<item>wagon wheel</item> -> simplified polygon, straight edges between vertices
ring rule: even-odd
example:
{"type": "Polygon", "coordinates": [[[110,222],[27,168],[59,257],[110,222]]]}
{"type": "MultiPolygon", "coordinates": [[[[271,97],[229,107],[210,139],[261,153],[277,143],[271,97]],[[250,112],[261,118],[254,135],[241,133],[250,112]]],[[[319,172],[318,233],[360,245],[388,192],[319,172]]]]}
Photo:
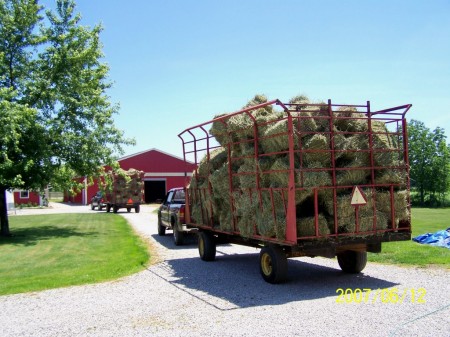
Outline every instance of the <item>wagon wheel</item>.
{"type": "Polygon", "coordinates": [[[111,205],[107,204],[106,208],[106,212],[108,212],[109,213],[111,209],[111,205]]]}
{"type": "Polygon", "coordinates": [[[113,208],[113,212],[116,213],[117,213],[118,209],[119,209],[118,206],[114,205],[113,208]]]}
{"type": "Polygon", "coordinates": [[[211,233],[207,232],[199,232],[198,241],[198,247],[200,258],[204,261],[213,261],[215,260],[216,252],[216,244],[214,236],[211,233]]]}
{"type": "Polygon", "coordinates": [[[139,213],[140,211],[140,205],[136,205],[138,206],[135,206],[135,213],[139,213]]]}
{"type": "Polygon", "coordinates": [[[260,254],[260,271],[263,278],[266,282],[274,284],[282,282],[286,280],[288,268],[287,263],[287,258],[284,252],[281,247],[269,245],[262,248],[260,254]]]}
{"type": "Polygon", "coordinates": [[[337,254],[337,258],[339,265],[344,272],[349,273],[359,273],[365,268],[367,261],[367,252],[353,251],[348,250],[337,254]]]}
{"type": "Polygon", "coordinates": [[[127,212],[130,213],[131,212],[131,208],[127,208],[127,212]]]}

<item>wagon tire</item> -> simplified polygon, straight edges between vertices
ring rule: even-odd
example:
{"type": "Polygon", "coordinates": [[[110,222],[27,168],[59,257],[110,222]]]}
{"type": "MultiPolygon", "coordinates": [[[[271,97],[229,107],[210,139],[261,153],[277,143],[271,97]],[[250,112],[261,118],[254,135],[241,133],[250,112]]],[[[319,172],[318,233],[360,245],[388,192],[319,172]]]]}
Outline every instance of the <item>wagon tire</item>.
{"type": "Polygon", "coordinates": [[[140,211],[140,205],[136,205],[138,206],[135,206],[135,213],[139,213],[140,211]]]}
{"type": "Polygon", "coordinates": [[[127,212],[130,213],[131,212],[131,208],[127,208],[127,212]]]}
{"type": "Polygon", "coordinates": [[[288,267],[286,254],[284,252],[281,247],[269,245],[262,248],[260,252],[260,272],[264,280],[269,283],[275,284],[283,282],[286,280],[287,276],[288,267]]]}
{"type": "Polygon", "coordinates": [[[352,251],[348,250],[337,254],[337,259],[340,267],[344,272],[349,273],[359,273],[365,268],[367,261],[367,252],[352,251]]]}
{"type": "Polygon", "coordinates": [[[214,261],[216,256],[216,242],[214,237],[211,233],[201,231],[203,232],[199,232],[198,237],[198,247],[200,258],[204,261],[214,261]]]}
{"type": "Polygon", "coordinates": [[[111,209],[111,206],[108,204],[106,207],[106,212],[108,212],[109,213],[111,209]]]}
{"type": "Polygon", "coordinates": [[[118,211],[118,206],[114,205],[113,208],[113,213],[117,213],[118,211]]]}

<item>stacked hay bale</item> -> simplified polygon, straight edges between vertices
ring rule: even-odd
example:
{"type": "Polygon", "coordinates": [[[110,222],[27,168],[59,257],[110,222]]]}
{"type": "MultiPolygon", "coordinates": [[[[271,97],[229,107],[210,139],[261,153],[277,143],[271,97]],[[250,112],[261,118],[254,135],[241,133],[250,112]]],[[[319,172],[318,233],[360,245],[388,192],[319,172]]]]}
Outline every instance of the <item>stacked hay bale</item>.
{"type": "MultiPolygon", "coordinates": [[[[353,185],[380,184],[376,189],[366,188],[367,204],[359,209],[359,231],[364,232],[376,229],[384,229],[392,225],[391,198],[393,202],[396,224],[409,217],[407,205],[405,186],[396,189],[392,198],[387,185],[404,183],[406,172],[400,159],[398,145],[382,121],[372,119],[370,125],[365,114],[357,112],[354,108],[344,107],[330,114],[327,105],[316,105],[311,103],[306,96],[298,96],[289,101],[295,108],[290,109],[293,120],[295,198],[298,236],[316,236],[314,208],[316,194],[319,211],[317,219],[319,235],[323,237],[329,234],[342,233],[351,233],[356,231],[355,209],[350,203],[353,185]],[[339,223],[333,223],[336,216],[339,223]],[[369,137],[373,145],[371,149],[369,137]],[[336,182],[333,186],[333,176],[336,182]],[[313,193],[318,188],[318,194],[313,193]]],[[[191,212],[194,222],[202,222],[224,231],[235,231],[246,237],[257,235],[285,240],[288,191],[290,174],[288,120],[284,112],[276,111],[271,105],[245,113],[238,114],[222,120],[214,119],[210,132],[221,145],[203,159],[193,176],[190,186],[192,207],[191,212]]],[[[267,97],[258,95],[243,108],[267,102],[267,97]]]]}
{"type": "Polygon", "coordinates": [[[135,169],[130,169],[126,171],[122,169],[119,169],[114,172],[109,172],[110,179],[104,186],[105,191],[111,201],[116,204],[126,204],[130,198],[134,203],[142,201],[144,184],[143,179],[143,172],[135,169]]]}

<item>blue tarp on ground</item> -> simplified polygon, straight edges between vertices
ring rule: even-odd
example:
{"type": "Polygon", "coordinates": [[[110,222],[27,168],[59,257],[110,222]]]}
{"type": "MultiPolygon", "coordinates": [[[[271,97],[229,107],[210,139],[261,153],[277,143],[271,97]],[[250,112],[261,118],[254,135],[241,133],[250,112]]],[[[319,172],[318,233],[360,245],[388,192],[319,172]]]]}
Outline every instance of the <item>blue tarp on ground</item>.
{"type": "Polygon", "coordinates": [[[430,245],[444,247],[450,249],[450,228],[447,228],[447,230],[441,230],[434,233],[429,233],[420,235],[416,237],[412,238],[412,240],[421,244],[428,244],[430,245]]]}

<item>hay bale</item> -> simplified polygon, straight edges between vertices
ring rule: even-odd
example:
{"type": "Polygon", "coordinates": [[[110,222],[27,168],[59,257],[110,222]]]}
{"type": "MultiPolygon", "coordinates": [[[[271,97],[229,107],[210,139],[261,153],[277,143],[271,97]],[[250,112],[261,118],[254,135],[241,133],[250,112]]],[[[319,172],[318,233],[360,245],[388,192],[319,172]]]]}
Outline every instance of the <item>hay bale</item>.
{"type": "Polygon", "coordinates": [[[261,235],[269,237],[275,237],[280,240],[285,240],[287,196],[282,194],[285,192],[279,190],[261,190],[261,207],[258,206],[256,213],[256,222],[258,231],[261,235]]]}
{"type": "Polygon", "coordinates": [[[259,205],[258,196],[250,191],[243,191],[239,192],[233,192],[236,213],[235,214],[237,221],[237,226],[241,235],[244,237],[250,237],[254,235],[256,226],[255,219],[259,205]]]}
{"type": "Polygon", "coordinates": [[[223,146],[226,146],[232,139],[228,129],[226,119],[218,119],[219,118],[224,116],[227,114],[219,114],[214,117],[214,119],[217,119],[213,122],[209,131],[210,134],[214,136],[217,141],[223,146]]]}
{"type": "Polygon", "coordinates": [[[347,132],[364,132],[368,130],[368,127],[366,115],[357,111],[357,109],[353,107],[340,107],[333,117],[333,123],[337,130],[347,132]]]}
{"type": "Polygon", "coordinates": [[[270,188],[284,187],[288,186],[289,176],[289,161],[287,156],[275,158],[277,159],[272,158],[273,162],[269,170],[265,173],[261,175],[261,183],[263,187],[270,188]]]}
{"type": "MultiPolygon", "coordinates": [[[[394,191],[393,196],[393,205],[395,213],[395,221],[398,226],[399,221],[409,219],[410,216],[408,208],[408,202],[407,198],[408,194],[407,190],[402,190],[398,191],[394,191]]],[[[377,192],[376,197],[377,209],[378,209],[386,214],[389,220],[391,220],[391,195],[389,191],[383,192],[377,192]]]]}
{"type": "Polygon", "coordinates": [[[227,161],[228,157],[227,151],[224,147],[220,147],[212,150],[209,155],[209,161],[207,154],[202,158],[199,164],[197,169],[199,176],[206,177],[213,172],[218,169],[227,161]]]}
{"type": "MultiPolygon", "coordinates": [[[[315,227],[315,216],[308,217],[298,218],[296,222],[297,228],[297,236],[301,237],[304,236],[316,236],[315,227]]],[[[328,226],[328,222],[323,214],[318,214],[318,221],[319,235],[324,236],[330,234],[330,230],[328,226]]]]}
{"type": "Polygon", "coordinates": [[[288,119],[282,119],[270,124],[268,124],[260,140],[260,142],[263,153],[273,153],[286,151],[289,149],[288,132],[288,119]]]}
{"type": "Polygon", "coordinates": [[[400,184],[401,188],[406,188],[406,179],[407,175],[406,173],[406,169],[390,169],[388,168],[384,169],[385,168],[376,170],[375,175],[375,183],[378,184],[400,184]]]}
{"type": "Polygon", "coordinates": [[[252,157],[252,159],[246,159],[237,171],[240,184],[240,187],[244,189],[247,188],[255,188],[256,186],[256,178],[259,173],[258,172],[258,168],[256,164],[255,165],[255,161],[252,157]]]}
{"type": "Polygon", "coordinates": [[[332,186],[332,179],[328,170],[323,167],[322,163],[318,162],[309,162],[306,168],[300,171],[297,175],[297,182],[299,187],[310,188],[324,186],[332,186]]]}
{"type": "Polygon", "coordinates": [[[320,164],[323,167],[329,167],[331,163],[330,150],[330,146],[328,137],[322,134],[318,133],[313,135],[308,139],[304,142],[303,155],[303,161],[307,166],[309,162],[310,163],[320,164]]]}

